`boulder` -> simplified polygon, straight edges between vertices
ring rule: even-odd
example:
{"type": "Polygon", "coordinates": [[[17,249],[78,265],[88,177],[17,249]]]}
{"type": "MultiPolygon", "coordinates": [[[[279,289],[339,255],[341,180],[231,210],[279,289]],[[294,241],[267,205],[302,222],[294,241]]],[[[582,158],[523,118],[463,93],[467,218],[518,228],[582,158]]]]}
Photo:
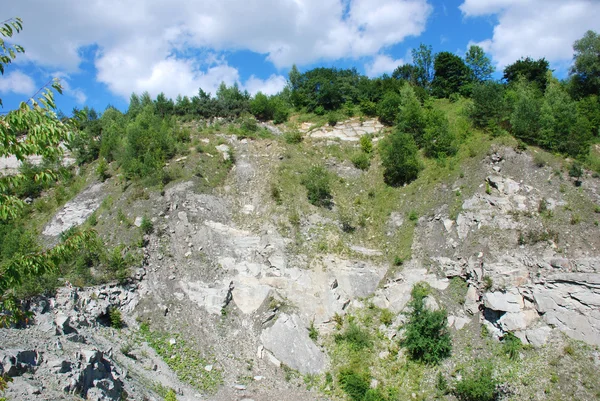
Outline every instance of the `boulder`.
{"type": "Polygon", "coordinates": [[[492,310],[502,312],[520,312],[524,305],[523,298],[515,288],[505,293],[499,292],[492,292],[484,294],[483,299],[485,307],[492,310]]]}

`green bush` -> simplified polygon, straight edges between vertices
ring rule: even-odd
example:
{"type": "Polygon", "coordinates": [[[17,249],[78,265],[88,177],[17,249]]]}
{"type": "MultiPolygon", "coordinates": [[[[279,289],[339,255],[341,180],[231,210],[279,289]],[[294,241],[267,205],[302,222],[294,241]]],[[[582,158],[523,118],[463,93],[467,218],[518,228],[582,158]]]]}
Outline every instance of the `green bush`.
{"type": "Polygon", "coordinates": [[[433,109],[427,113],[427,125],[423,139],[423,146],[426,156],[436,158],[455,155],[457,151],[455,134],[450,129],[446,115],[442,111],[433,109]]]}
{"type": "Polygon", "coordinates": [[[370,375],[367,373],[361,373],[349,368],[343,368],[338,375],[340,386],[352,401],[363,401],[370,388],[370,375]]]}
{"type": "Polygon", "coordinates": [[[327,117],[328,121],[328,123],[330,126],[334,126],[338,123],[340,119],[340,115],[336,112],[333,112],[333,111],[329,113],[327,117]]]}
{"type": "Polygon", "coordinates": [[[412,298],[409,304],[412,310],[405,328],[405,336],[401,343],[406,348],[411,359],[428,364],[437,364],[443,359],[450,356],[452,347],[451,340],[447,324],[447,313],[445,309],[434,311],[425,308],[424,300],[427,295],[427,287],[420,284],[413,286],[412,294],[412,298]]]}
{"type": "Polygon", "coordinates": [[[388,185],[395,186],[399,186],[410,182],[416,179],[421,169],[423,168],[418,156],[418,149],[414,139],[411,135],[396,130],[380,142],[380,151],[384,173],[384,180],[388,185]]]}
{"type": "Polygon", "coordinates": [[[360,104],[360,108],[361,112],[367,116],[371,117],[375,117],[377,114],[377,106],[374,102],[365,100],[363,100],[360,104]]]}
{"type": "Polygon", "coordinates": [[[310,203],[316,206],[329,208],[332,204],[332,198],[330,186],[330,179],[328,171],[320,166],[314,166],[303,176],[302,184],[307,188],[307,196],[310,203]]]}
{"type": "Polygon", "coordinates": [[[110,325],[112,327],[117,329],[121,329],[123,326],[123,322],[121,313],[119,309],[117,308],[111,307],[109,311],[110,325]]]}
{"type": "Polygon", "coordinates": [[[420,101],[411,85],[404,85],[400,91],[401,107],[401,111],[399,116],[397,128],[402,132],[412,135],[417,145],[422,147],[427,123],[426,116],[420,101]]]}
{"type": "Polygon", "coordinates": [[[290,111],[288,107],[281,101],[277,100],[279,101],[275,101],[275,109],[273,117],[273,123],[276,124],[281,124],[287,122],[289,118],[290,111]]]}
{"type": "Polygon", "coordinates": [[[175,391],[173,389],[169,389],[165,397],[165,401],[177,401],[177,399],[175,391]]]}
{"type": "Polygon", "coordinates": [[[110,178],[110,174],[108,172],[108,164],[104,158],[102,158],[99,162],[96,171],[97,174],[99,179],[103,182],[110,178]]]}
{"type": "Polygon", "coordinates": [[[456,383],[453,392],[456,397],[461,401],[495,401],[498,395],[496,389],[497,383],[492,374],[492,365],[489,363],[478,362],[472,372],[465,375],[462,379],[456,383]]]}
{"type": "Polygon", "coordinates": [[[359,351],[366,348],[370,348],[374,345],[370,334],[367,330],[360,327],[354,322],[350,322],[348,326],[344,332],[339,334],[335,334],[335,339],[336,343],[345,342],[352,350],[359,351]]]}
{"type": "Polygon", "coordinates": [[[381,122],[386,125],[391,126],[397,123],[399,114],[400,112],[401,98],[399,94],[395,92],[387,92],[377,106],[377,113],[381,122]]]}
{"type": "Polygon", "coordinates": [[[287,132],[286,132],[282,135],[286,143],[291,144],[297,144],[303,141],[303,137],[300,131],[296,130],[292,130],[287,132]]]}
{"type": "Polygon", "coordinates": [[[143,216],[140,227],[141,231],[145,234],[150,234],[154,231],[154,227],[152,221],[145,216],[143,216]]]}
{"type": "Polygon", "coordinates": [[[354,166],[359,169],[364,170],[368,170],[370,166],[370,158],[367,153],[361,152],[357,152],[351,156],[351,160],[354,166]]]}
{"type": "Polygon", "coordinates": [[[367,154],[371,154],[373,150],[373,143],[371,137],[368,135],[364,135],[360,137],[360,146],[362,151],[367,154]]]}

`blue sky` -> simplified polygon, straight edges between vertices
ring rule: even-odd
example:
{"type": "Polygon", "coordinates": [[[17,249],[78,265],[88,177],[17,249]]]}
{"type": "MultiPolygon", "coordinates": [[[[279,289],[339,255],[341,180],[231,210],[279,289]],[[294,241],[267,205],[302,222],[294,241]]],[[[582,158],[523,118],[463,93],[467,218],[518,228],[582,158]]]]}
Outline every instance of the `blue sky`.
{"type": "Polygon", "coordinates": [[[32,95],[53,76],[61,78],[66,92],[57,98],[59,108],[68,113],[75,107],[90,106],[102,111],[109,104],[125,110],[130,93],[148,91],[154,96],[162,91],[174,98],[177,94],[194,95],[200,88],[213,93],[220,82],[239,82],[241,87],[251,92],[275,93],[283,87],[290,67],[295,63],[302,71],[318,66],[355,67],[362,73],[373,76],[389,73],[398,65],[411,62],[410,51],[421,43],[432,45],[434,52],[450,51],[462,56],[470,44],[481,44],[496,65],[498,78],[503,67],[523,56],[545,57],[560,78],[565,77],[572,58],[572,43],[590,29],[600,32],[600,2],[593,0],[209,0],[86,0],[3,0],[2,20],[16,15],[23,19],[25,30],[15,37],[15,42],[25,46],[26,54],[9,67],[0,79],[0,95],[6,112],[32,95]]]}

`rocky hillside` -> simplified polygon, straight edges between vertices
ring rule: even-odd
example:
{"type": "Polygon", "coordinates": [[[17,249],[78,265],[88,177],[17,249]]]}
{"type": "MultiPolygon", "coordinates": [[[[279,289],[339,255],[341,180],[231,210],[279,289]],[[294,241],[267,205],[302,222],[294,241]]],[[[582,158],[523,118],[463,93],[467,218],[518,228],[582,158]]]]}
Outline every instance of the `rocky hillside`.
{"type": "Polygon", "coordinates": [[[85,188],[42,224],[41,236],[46,244],[57,243],[62,232],[78,225],[94,226],[107,249],[123,244],[138,255],[123,280],[83,289],[68,281],[55,295],[32,297],[29,307],[34,316],[26,326],[0,329],[0,373],[12,378],[4,395],[10,400],[384,400],[417,399],[472,400],[462,385],[490,369],[494,399],[519,400],[600,399],[600,352],[600,178],[587,171],[577,180],[568,176],[568,161],[532,147],[525,149],[509,137],[491,138],[475,131],[452,159],[429,161],[417,180],[397,189],[384,184],[379,156],[370,156],[368,168],[360,169],[353,164],[361,136],[370,135],[374,144],[388,132],[377,121],[353,119],[331,127],[299,124],[303,141],[294,144],[285,128],[269,126],[263,137],[241,138],[224,129],[188,123],[193,133],[190,151],[168,163],[173,180],[160,189],[125,180],[113,164],[110,178],[100,182],[92,168],[80,172],[85,188]],[[416,283],[426,283],[426,309],[445,310],[452,348],[451,355],[435,365],[414,361],[402,343],[411,315],[411,291],[416,283]],[[307,174],[314,165],[321,165],[331,188],[332,200],[326,207],[312,205],[307,198],[307,174]]]}

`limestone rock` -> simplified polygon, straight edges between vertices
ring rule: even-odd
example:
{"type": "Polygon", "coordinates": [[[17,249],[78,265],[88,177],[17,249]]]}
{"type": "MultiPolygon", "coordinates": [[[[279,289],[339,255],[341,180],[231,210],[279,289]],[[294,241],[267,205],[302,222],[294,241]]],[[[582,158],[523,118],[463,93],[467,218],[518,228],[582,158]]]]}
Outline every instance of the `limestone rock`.
{"type": "Polygon", "coordinates": [[[493,292],[484,294],[483,299],[485,307],[492,310],[496,311],[505,312],[520,312],[522,307],[524,306],[523,299],[522,297],[516,289],[513,289],[505,293],[499,292],[493,292]]]}
{"type": "Polygon", "coordinates": [[[300,318],[296,315],[289,315],[282,313],[271,327],[265,328],[261,334],[260,338],[266,349],[272,352],[276,358],[292,368],[297,370],[303,374],[317,374],[322,373],[325,365],[325,356],[308,336],[308,331],[300,318]]]}

